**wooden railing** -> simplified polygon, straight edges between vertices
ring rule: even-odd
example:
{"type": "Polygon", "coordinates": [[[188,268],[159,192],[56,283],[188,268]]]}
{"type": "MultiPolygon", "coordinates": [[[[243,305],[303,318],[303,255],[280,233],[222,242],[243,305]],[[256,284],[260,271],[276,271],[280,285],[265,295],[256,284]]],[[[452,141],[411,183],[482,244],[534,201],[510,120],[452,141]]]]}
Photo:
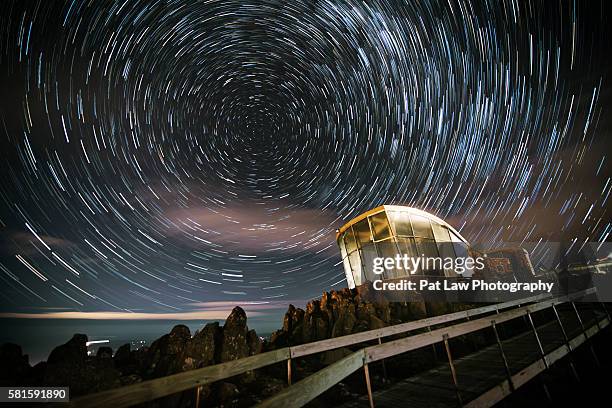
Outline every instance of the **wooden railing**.
{"type": "MultiPolygon", "coordinates": [[[[371,407],[374,407],[368,369],[369,363],[442,342],[445,346],[453,380],[457,386],[456,377],[450,352],[448,340],[452,338],[468,334],[491,326],[498,334],[495,325],[524,316],[528,317],[537,339],[538,335],[530,314],[595,293],[595,289],[591,288],[574,294],[540,301],[540,302],[499,313],[493,318],[485,317],[460,323],[385,343],[364,348],[347,356],[290,387],[286,388],[257,406],[262,407],[271,407],[302,406],[318,396],[359,369],[363,368],[371,407]]],[[[542,358],[547,368],[550,362],[547,356],[543,354],[542,358]]],[[[604,324],[609,324],[609,316],[604,324]]],[[[584,336],[586,341],[587,334],[585,330],[584,336]]]]}
{"type": "MultiPolygon", "coordinates": [[[[291,401],[291,406],[295,406],[298,401],[311,400],[362,366],[367,371],[367,363],[410,350],[443,341],[443,336],[447,334],[452,337],[468,333],[483,327],[491,319],[477,320],[469,320],[474,317],[489,313],[497,313],[496,320],[502,322],[554,304],[560,300],[544,301],[553,297],[549,294],[541,294],[535,296],[433,317],[363,332],[275,350],[236,360],[188,371],[79,397],[72,399],[68,405],[72,407],[106,407],[121,408],[143,403],[228,378],[256,369],[286,361],[288,385],[292,384],[291,371],[291,359],[374,340],[378,340],[379,345],[364,348],[346,357],[289,387],[269,400],[264,402],[262,406],[277,406],[276,401],[291,401]],[[428,332],[389,342],[383,344],[382,339],[390,336],[409,333],[424,328],[430,328],[428,332]],[[463,319],[470,321],[439,329],[430,330],[435,326],[451,323],[463,319]],[[526,307],[522,307],[502,313],[499,311],[535,302],[541,302],[526,307]]],[[[594,291],[593,289],[572,296],[576,297],[583,296],[594,291]]]]}

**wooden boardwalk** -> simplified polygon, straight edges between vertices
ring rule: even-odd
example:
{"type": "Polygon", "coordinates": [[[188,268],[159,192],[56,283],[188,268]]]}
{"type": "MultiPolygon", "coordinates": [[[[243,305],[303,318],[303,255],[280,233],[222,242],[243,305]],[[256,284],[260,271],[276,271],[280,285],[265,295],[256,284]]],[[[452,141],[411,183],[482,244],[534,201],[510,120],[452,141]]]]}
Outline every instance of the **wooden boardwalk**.
{"type": "MultiPolygon", "coordinates": [[[[497,343],[478,351],[453,361],[457,377],[458,390],[455,388],[450,367],[447,361],[443,361],[436,367],[418,375],[408,378],[381,390],[373,392],[374,406],[378,408],[387,407],[409,407],[420,408],[455,407],[460,405],[457,392],[459,392],[462,402],[465,406],[509,378],[497,343]]],[[[541,359],[542,354],[534,333],[526,323],[526,330],[522,333],[502,341],[503,350],[511,373],[515,374],[541,359]]],[[[537,331],[545,355],[567,344],[565,338],[556,318],[546,323],[537,326],[537,331]]],[[[573,339],[583,334],[582,327],[573,310],[560,311],[560,317],[568,338],[573,339]]],[[[595,326],[595,317],[600,318],[604,315],[592,311],[583,313],[583,325],[587,328],[595,326]]],[[[367,395],[341,406],[345,408],[371,407],[367,395]]]]}

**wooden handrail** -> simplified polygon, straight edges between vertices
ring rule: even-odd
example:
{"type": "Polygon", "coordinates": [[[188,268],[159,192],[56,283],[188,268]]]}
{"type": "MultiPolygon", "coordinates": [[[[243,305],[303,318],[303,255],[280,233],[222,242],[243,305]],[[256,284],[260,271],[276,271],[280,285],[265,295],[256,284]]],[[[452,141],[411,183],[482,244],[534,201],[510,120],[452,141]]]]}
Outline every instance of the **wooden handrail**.
{"type": "MultiPolygon", "coordinates": [[[[101,407],[112,406],[116,408],[126,407],[142,403],[224,379],[289,359],[313,354],[321,352],[416,330],[505,309],[522,304],[536,302],[546,299],[551,298],[551,294],[541,294],[530,297],[511,301],[423,319],[415,321],[368,331],[275,350],[236,360],[171,375],[75,398],[70,402],[68,406],[89,407],[101,407]]],[[[377,347],[392,343],[385,343],[377,347]]],[[[364,353],[365,348],[359,351],[364,353]]]]}

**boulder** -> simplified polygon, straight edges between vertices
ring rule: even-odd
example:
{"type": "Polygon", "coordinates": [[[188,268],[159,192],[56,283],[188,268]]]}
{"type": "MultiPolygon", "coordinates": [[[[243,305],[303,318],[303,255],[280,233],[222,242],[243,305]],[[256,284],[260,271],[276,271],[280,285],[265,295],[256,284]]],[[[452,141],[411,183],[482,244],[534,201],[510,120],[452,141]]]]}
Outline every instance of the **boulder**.
{"type": "Polygon", "coordinates": [[[249,355],[249,348],[247,342],[247,336],[248,328],[246,323],[247,321],[247,317],[245,312],[242,308],[237,306],[232,311],[228,317],[223,327],[223,338],[221,348],[220,361],[225,362],[234,360],[245,357],[249,355]]]}
{"type": "Polygon", "coordinates": [[[218,322],[208,323],[202,330],[198,331],[187,345],[186,350],[186,357],[185,364],[183,368],[184,370],[212,365],[220,360],[220,346],[222,339],[222,330],[218,322]],[[186,361],[190,358],[191,364],[186,361]]]}
{"type": "Polygon", "coordinates": [[[357,320],[354,313],[352,313],[348,308],[340,314],[335,322],[331,332],[331,337],[337,337],[347,335],[353,333],[353,328],[357,320]]]}
{"type": "Polygon", "coordinates": [[[249,355],[253,355],[257,354],[261,352],[263,347],[263,343],[262,339],[258,336],[255,330],[249,330],[247,334],[247,343],[249,351],[249,355]]]}
{"type": "Polygon", "coordinates": [[[190,332],[188,327],[184,325],[177,325],[172,329],[170,333],[165,335],[153,342],[148,350],[147,355],[148,371],[145,373],[146,377],[152,378],[169,375],[183,371],[183,367],[184,353],[188,342],[191,338],[190,332]]]}

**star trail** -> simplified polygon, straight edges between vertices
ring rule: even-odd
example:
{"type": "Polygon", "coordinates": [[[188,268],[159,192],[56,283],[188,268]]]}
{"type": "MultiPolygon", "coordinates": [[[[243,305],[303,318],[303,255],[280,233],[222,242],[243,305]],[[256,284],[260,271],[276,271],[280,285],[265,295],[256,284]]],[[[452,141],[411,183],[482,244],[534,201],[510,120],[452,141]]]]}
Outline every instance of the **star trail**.
{"type": "Polygon", "coordinates": [[[605,4],[597,2],[449,1],[316,0],[136,1],[3,1],[0,7],[0,78],[1,90],[0,271],[2,312],[33,313],[54,311],[180,314],[213,309],[228,302],[264,305],[318,297],[322,290],[347,286],[334,237],[336,228],[359,213],[382,204],[399,204],[422,208],[450,221],[469,241],[489,246],[501,241],[524,242],[564,239],[573,244],[608,241],[612,230],[608,205],[611,191],[609,49],[605,4]]]}

